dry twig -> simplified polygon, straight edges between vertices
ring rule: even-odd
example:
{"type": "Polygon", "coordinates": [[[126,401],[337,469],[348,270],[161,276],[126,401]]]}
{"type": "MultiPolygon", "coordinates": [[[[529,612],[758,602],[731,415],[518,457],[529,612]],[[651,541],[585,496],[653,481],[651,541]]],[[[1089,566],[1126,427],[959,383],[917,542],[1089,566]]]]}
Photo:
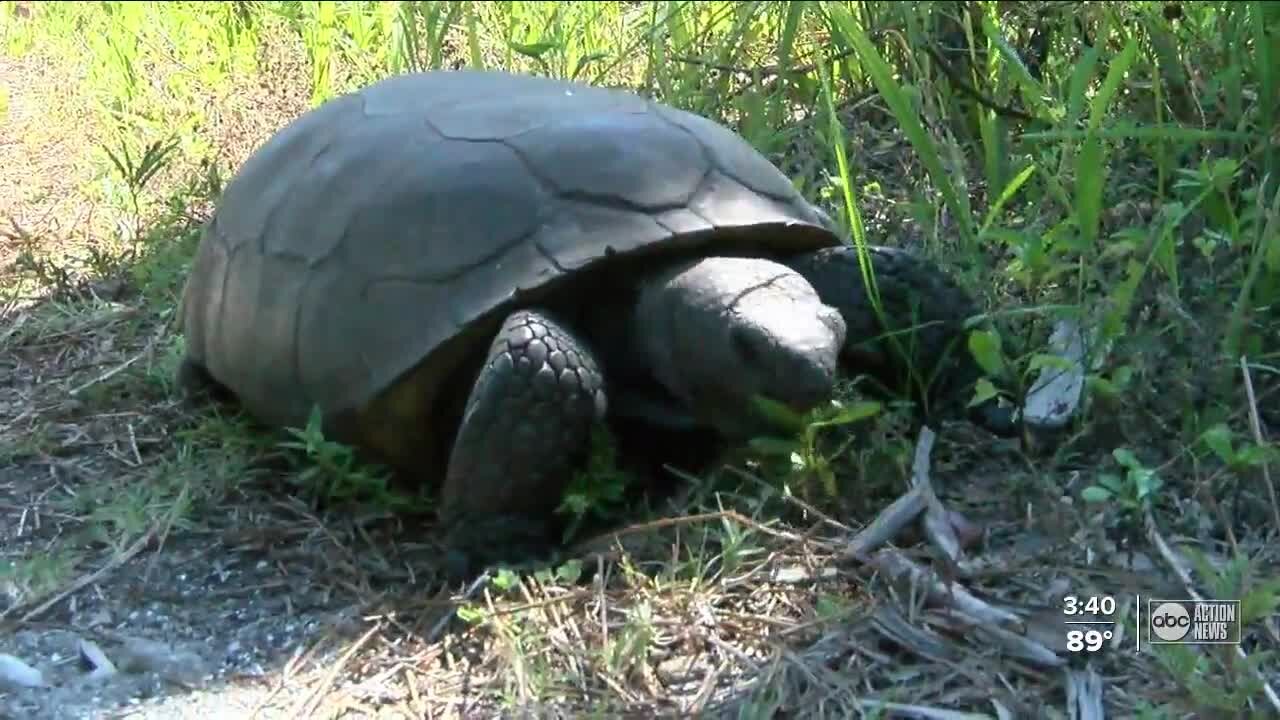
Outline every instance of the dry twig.
{"type": "Polygon", "coordinates": [[[375,624],[347,648],[343,654],[326,672],[320,682],[303,698],[299,701],[291,712],[289,716],[299,718],[312,716],[323,696],[331,690],[338,675],[354,655],[382,628],[381,624],[375,624]]]}
{"type": "Polygon", "coordinates": [[[916,564],[900,552],[893,550],[881,550],[870,559],[873,565],[895,581],[905,581],[912,585],[923,587],[929,599],[937,604],[951,607],[981,623],[1007,626],[1020,633],[1025,631],[1024,623],[1018,616],[1008,611],[991,605],[973,595],[966,589],[957,583],[938,580],[933,572],[916,564]]]}
{"type": "Polygon", "coordinates": [[[867,562],[868,554],[892,540],[924,510],[928,502],[919,488],[913,488],[888,506],[853,538],[842,554],[842,558],[867,562]]]}
{"type": "MultiPolygon", "coordinates": [[[[1248,408],[1251,429],[1256,443],[1260,446],[1266,443],[1261,426],[1253,384],[1246,357],[1242,356],[1240,362],[1245,389],[1249,402],[1248,408]]],[[[1269,464],[1264,461],[1261,467],[1265,485],[1268,491],[1276,531],[1280,533],[1280,503],[1277,499],[1277,493],[1269,471],[1269,464]]]]}
{"type": "Polygon", "coordinates": [[[925,501],[924,531],[926,536],[947,562],[954,567],[960,560],[961,551],[959,541],[945,509],[934,491],[930,475],[930,455],[936,435],[927,425],[921,429],[914,458],[911,481],[914,489],[920,491],[925,501]]]}

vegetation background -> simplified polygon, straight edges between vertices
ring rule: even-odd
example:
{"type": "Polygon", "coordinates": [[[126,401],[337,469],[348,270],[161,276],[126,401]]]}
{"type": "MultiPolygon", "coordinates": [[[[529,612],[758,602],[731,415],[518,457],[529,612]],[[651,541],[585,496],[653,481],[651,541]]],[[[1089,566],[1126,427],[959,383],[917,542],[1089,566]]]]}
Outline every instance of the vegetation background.
{"type": "MultiPolygon", "coordinates": [[[[1094,704],[1122,717],[1275,717],[1277,678],[1280,513],[1271,473],[1280,418],[1280,2],[673,2],[0,2],[0,635],[74,626],[87,606],[107,608],[111,627],[223,642],[241,629],[225,613],[259,607],[263,633],[286,617],[319,617],[288,645],[253,656],[266,670],[250,679],[224,659],[217,691],[256,686],[296,714],[410,716],[506,713],[533,706],[576,715],[861,716],[970,717],[943,711],[1082,718],[1094,704]],[[632,89],[737,129],[856,236],[933,256],[979,298],[993,325],[969,340],[989,376],[981,391],[1020,399],[1040,370],[1060,363],[1047,350],[1053,326],[1067,319],[1087,329],[1086,403],[1062,434],[1000,441],[962,425],[940,429],[932,471],[948,506],[975,519],[983,540],[959,571],[967,587],[1017,613],[1055,657],[1021,656],[1006,637],[896,585],[867,565],[839,560],[853,533],[909,486],[915,435],[892,406],[847,417],[849,428],[811,425],[797,441],[688,483],[682,521],[651,524],[601,555],[533,575],[500,574],[484,587],[442,588],[430,577],[431,547],[414,532],[423,507],[307,427],[280,441],[223,412],[191,413],[171,386],[182,340],[170,323],[199,231],[227,177],[275,130],[324,100],[396,72],[457,67],[504,68],[632,89]],[[1244,599],[1244,646],[1131,650],[1136,596],[1188,596],[1244,599]],[[1067,649],[1060,607],[1064,595],[1116,597],[1115,635],[1093,652],[1067,649]],[[278,576],[166,596],[167,582],[238,565],[278,576]],[[185,608],[184,622],[141,630],[131,608],[185,608]],[[456,608],[465,626],[446,635],[439,620],[456,608]]],[[[625,496],[605,456],[566,506],[583,517],[610,514],[625,496]]]]}

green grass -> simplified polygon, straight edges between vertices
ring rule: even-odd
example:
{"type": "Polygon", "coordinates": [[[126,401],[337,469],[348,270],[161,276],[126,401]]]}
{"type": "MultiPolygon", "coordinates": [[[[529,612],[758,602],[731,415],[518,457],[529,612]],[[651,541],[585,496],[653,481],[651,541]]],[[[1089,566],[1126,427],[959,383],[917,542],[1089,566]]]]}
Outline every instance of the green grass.
{"type": "MultiPolygon", "coordinates": [[[[988,372],[983,391],[1020,399],[1042,368],[1054,365],[1044,346],[1056,320],[1081,321],[1099,352],[1087,367],[1087,404],[1062,436],[1006,446],[987,439],[951,440],[941,470],[962,485],[979,476],[997,483],[994,527],[1041,531],[1059,513],[1068,550],[1041,564],[1075,565],[1077,543],[1156,556],[1152,527],[1183,549],[1215,556],[1192,574],[1206,596],[1252,598],[1250,660],[1274,673],[1276,585],[1275,446],[1254,428],[1253,413],[1277,406],[1280,355],[1280,3],[1096,3],[462,2],[0,3],[0,44],[7,59],[45,59],[71,79],[93,129],[77,149],[91,159],[92,173],[58,180],[95,212],[83,248],[47,225],[13,240],[13,266],[0,269],[0,351],[22,352],[24,372],[0,408],[0,470],[26,471],[56,458],[99,480],[53,501],[74,530],[76,550],[30,547],[0,561],[0,576],[26,604],[37,602],[87,567],[94,553],[118,553],[146,532],[190,529],[256,477],[282,477],[319,508],[418,507],[309,427],[284,438],[266,436],[233,418],[193,413],[177,404],[171,378],[182,344],[170,325],[200,225],[227,179],[255,146],[299,112],[391,73],[453,67],[501,68],[628,88],[727,123],[775,161],[860,244],[908,245],[944,263],[980,299],[992,323],[968,341],[988,372]],[[101,299],[106,279],[128,289],[121,300],[101,299]]],[[[863,658],[861,690],[842,686],[818,659],[832,629],[874,612],[870,580],[847,581],[837,622],[826,590],[776,590],[781,611],[736,578],[802,552],[760,528],[780,518],[787,533],[866,521],[905,487],[913,438],[891,406],[876,416],[851,396],[846,414],[859,422],[812,424],[785,448],[761,446],[737,471],[693,480],[685,511],[740,513],[654,531],[658,539],[612,556],[608,582],[617,621],[590,631],[597,645],[578,653],[564,634],[568,616],[606,618],[605,594],[571,564],[558,575],[505,576],[462,614],[496,643],[492,690],[499,703],[600,701],[610,708],[638,708],[655,695],[642,677],[663,663],[668,626],[710,616],[754,627],[714,642],[749,649],[756,665],[743,709],[829,701],[849,710],[870,699],[939,705],[938,696],[892,697],[893,681],[863,658]],[[798,647],[740,618],[772,613],[795,623],[798,647]]],[[[1110,699],[1113,714],[1263,716],[1268,707],[1247,664],[1227,652],[1168,652],[1146,658],[1146,683],[1110,699]]],[[[595,504],[624,502],[619,488],[580,483],[571,502],[577,514],[609,515],[595,504]]],[[[0,119],[17,112],[19,87],[0,88],[0,119]]],[[[1165,567],[1155,585],[1168,594],[1186,594],[1165,567]]],[[[1128,596],[1129,584],[1092,578],[1098,591],[1128,596]]],[[[1033,696],[1062,704],[1048,680],[1033,696]]],[[[1112,669],[1138,661],[1115,656],[1097,662],[1112,669]]],[[[64,117],[48,109],[53,136],[64,117]]]]}

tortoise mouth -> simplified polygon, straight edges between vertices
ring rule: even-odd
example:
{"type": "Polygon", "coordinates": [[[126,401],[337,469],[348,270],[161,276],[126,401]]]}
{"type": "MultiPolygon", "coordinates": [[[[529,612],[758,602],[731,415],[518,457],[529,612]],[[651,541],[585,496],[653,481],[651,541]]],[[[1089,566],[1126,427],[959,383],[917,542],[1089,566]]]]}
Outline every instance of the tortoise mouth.
{"type": "Polygon", "coordinates": [[[699,425],[709,427],[728,439],[741,441],[764,435],[784,435],[800,431],[804,417],[825,400],[828,395],[797,398],[793,393],[785,400],[772,397],[764,393],[746,395],[709,388],[703,388],[693,393],[691,400],[691,410],[699,425]]]}

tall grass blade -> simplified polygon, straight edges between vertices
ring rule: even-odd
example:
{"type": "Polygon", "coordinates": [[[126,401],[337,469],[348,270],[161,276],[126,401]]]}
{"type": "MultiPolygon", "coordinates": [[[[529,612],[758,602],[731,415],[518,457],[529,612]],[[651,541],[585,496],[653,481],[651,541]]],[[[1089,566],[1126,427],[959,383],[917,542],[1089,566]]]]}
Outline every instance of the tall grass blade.
{"type": "Polygon", "coordinates": [[[483,69],[485,65],[480,42],[477,14],[473,2],[462,2],[461,8],[467,33],[468,48],[470,67],[476,69],[483,69]]]}
{"type": "Polygon", "coordinates": [[[990,42],[994,44],[1013,72],[1013,76],[1020,87],[1023,100],[1036,110],[1041,117],[1050,117],[1054,115],[1046,101],[1048,94],[1042,85],[1031,73],[1017,51],[1012,47],[990,15],[984,13],[982,20],[985,33],[990,42]]]}
{"type": "Polygon", "coordinates": [[[1255,54],[1253,67],[1258,77],[1258,92],[1259,128],[1264,133],[1271,133],[1273,137],[1263,163],[1264,174],[1274,177],[1280,177],[1280,116],[1280,72],[1280,48],[1280,10],[1275,2],[1255,1],[1250,3],[1250,16],[1252,20],[1252,42],[1255,54]]]}
{"type": "Polygon", "coordinates": [[[976,248],[976,239],[968,198],[958,194],[942,162],[936,145],[926,131],[906,95],[895,81],[893,72],[853,16],[842,4],[825,2],[823,6],[832,24],[832,30],[853,47],[863,67],[870,76],[877,90],[884,99],[929,173],[930,177],[938,187],[955,221],[965,248],[970,251],[976,248]]]}
{"type": "Polygon", "coordinates": [[[1033,163],[1025,168],[1015,176],[1003,190],[992,205],[987,214],[979,233],[979,237],[984,236],[1005,205],[1009,202],[1027,180],[1038,171],[1038,166],[1033,163]]]}
{"type": "Polygon", "coordinates": [[[1136,56],[1138,46],[1135,40],[1131,38],[1117,57],[1110,63],[1105,81],[1092,103],[1087,132],[1076,163],[1075,182],[1075,198],[1076,220],[1083,247],[1091,247],[1097,239],[1101,216],[1102,197],[1107,177],[1105,144],[1097,131],[1105,117],[1106,110],[1136,56]]]}

